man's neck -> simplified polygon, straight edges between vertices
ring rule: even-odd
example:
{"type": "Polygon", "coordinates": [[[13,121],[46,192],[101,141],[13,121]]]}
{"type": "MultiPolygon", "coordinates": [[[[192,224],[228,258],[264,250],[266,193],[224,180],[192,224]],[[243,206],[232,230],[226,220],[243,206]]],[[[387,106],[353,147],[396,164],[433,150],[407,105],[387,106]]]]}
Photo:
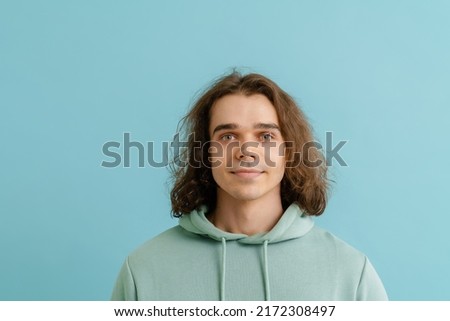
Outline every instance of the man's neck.
{"type": "Polygon", "coordinates": [[[260,199],[248,201],[243,201],[234,199],[218,192],[217,205],[215,209],[209,217],[210,221],[218,228],[226,232],[250,235],[267,232],[271,230],[282,216],[283,212],[281,197],[265,197],[260,199]]]}

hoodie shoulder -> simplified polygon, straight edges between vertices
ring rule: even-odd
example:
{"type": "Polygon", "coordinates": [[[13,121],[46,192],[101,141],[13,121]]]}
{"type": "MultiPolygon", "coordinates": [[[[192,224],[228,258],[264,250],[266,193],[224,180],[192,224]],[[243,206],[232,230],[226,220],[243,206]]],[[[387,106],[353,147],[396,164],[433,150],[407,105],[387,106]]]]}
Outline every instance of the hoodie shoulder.
{"type": "Polygon", "coordinates": [[[347,292],[353,292],[352,300],[387,300],[388,298],[381,280],[375,269],[365,254],[355,248],[326,230],[315,226],[308,235],[315,244],[317,250],[321,250],[325,253],[332,254],[328,257],[333,257],[332,261],[336,268],[336,280],[340,288],[348,288],[347,280],[351,280],[353,290],[347,292]]]}
{"type": "Polygon", "coordinates": [[[324,246],[335,251],[341,259],[347,261],[349,260],[353,262],[358,263],[363,268],[366,257],[363,253],[328,231],[320,227],[314,226],[309,235],[313,240],[316,244],[316,245],[320,247],[324,246]]]}
{"type": "Polygon", "coordinates": [[[191,233],[187,232],[182,228],[178,225],[171,228],[159,234],[145,242],[139,246],[133,251],[129,255],[129,259],[131,262],[137,259],[144,257],[162,255],[167,255],[167,251],[174,251],[179,247],[183,247],[183,244],[192,240],[193,239],[198,238],[198,236],[191,233]]]}

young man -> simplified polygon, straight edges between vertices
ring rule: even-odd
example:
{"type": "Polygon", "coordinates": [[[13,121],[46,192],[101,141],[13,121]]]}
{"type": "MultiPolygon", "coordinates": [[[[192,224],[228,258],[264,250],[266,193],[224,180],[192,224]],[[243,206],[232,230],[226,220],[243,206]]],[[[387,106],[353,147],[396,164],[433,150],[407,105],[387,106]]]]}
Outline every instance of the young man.
{"type": "MultiPolygon", "coordinates": [[[[189,138],[184,158],[186,164],[175,171],[175,182],[171,195],[173,214],[180,218],[179,225],[166,231],[144,244],[128,257],[122,268],[112,295],[112,300],[386,300],[387,296],[380,279],[366,256],[324,230],[314,226],[311,216],[323,214],[326,205],[328,184],[323,156],[314,146],[310,127],[305,117],[291,97],[265,76],[255,74],[241,75],[235,72],[218,80],[199,99],[184,120],[189,138]]],[[[180,156],[175,161],[180,164],[180,156]]]]}

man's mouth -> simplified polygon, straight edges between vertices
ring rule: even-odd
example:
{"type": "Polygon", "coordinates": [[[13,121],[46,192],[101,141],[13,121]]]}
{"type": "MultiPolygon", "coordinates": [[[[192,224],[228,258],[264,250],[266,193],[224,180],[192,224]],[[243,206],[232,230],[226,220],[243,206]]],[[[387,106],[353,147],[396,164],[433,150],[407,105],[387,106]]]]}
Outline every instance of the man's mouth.
{"type": "Polygon", "coordinates": [[[254,178],[260,176],[263,172],[264,171],[253,169],[238,169],[240,170],[231,171],[231,173],[239,177],[244,178],[254,178]]]}

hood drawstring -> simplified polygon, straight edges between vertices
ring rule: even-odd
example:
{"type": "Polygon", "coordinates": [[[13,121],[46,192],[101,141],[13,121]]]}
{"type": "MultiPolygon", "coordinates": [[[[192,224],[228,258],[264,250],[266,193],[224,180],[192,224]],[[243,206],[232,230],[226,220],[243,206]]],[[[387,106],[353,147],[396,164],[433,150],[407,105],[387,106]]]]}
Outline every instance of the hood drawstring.
{"type": "Polygon", "coordinates": [[[222,263],[221,272],[220,291],[220,301],[225,301],[225,293],[226,267],[226,241],[225,237],[223,237],[221,238],[222,248],[222,263]]]}
{"type": "MultiPolygon", "coordinates": [[[[268,240],[265,240],[263,244],[263,277],[264,281],[265,301],[271,301],[270,284],[269,280],[268,261],[268,240]]],[[[225,301],[225,292],[226,270],[226,241],[225,237],[221,237],[222,251],[222,259],[220,287],[220,301],[225,301]]]]}
{"type": "MultiPolygon", "coordinates": [[[[273,228],[265,233],[259,233],[252,235],[226,232],[216,227],[206,216],[209,211],[207,206],[203,205],[193,211],[188,215],[183,215],[179,221],[180,226],[187,232],[206,237],[221,243],[217,245],[217,249],[222,246],[222,253],[217,253],[219,270],[215,272],[217,276],[219,284],[215,285],[219,287],[217,295],[221,300],[226,300],[226,271],[227,265],[226,250],[228,241],[255,246],[255,250],[259,252],[260,260],[258,266],[262,275],[263,289],[263,296],[265,300],[272,300],[271,296],[268,249],[268,245],[299,238],[308,233],[314,227],[314,222],[297,204],[292,203],[284,212],[279,220],[273,228]]],[[[244,249],[238,248],[238,254],[246,253],[244,249]]]]}
{"type": "Polygon", "coordinates": [[[264,273],[264,279],[265,295],[265,299],[266,301],[270,301],[271,300],[270,293],[270,287],[268,269],[268,240],[265,240],[263,244],[263,251],[264,265],[263,269],[264,273]]]}

